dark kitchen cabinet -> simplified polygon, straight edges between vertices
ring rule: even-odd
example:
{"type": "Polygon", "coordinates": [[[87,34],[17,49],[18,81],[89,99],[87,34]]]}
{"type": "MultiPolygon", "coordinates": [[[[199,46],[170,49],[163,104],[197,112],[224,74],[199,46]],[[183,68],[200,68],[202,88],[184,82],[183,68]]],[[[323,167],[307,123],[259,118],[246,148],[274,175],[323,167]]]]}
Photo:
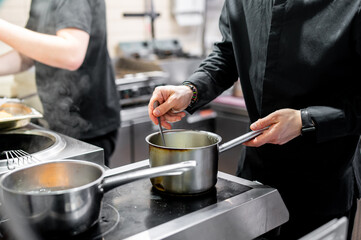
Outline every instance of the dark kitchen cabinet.
{"type": "Polygon", "coordinates": [[[148,135],[157,131],[159,131],[158,126],[154,124],[150,121],[149,117],[146,117],[146,118],[135,121],[133,127],[133,134],[134,158],[131,160],[135,162],[147,159],[149,158],[149,146],[145,139],[148,135]]]}
{"type": "Polygon", "coordinates": [[[127,123],[123,123],[121,127],[118,130],[118,134],[117,143],[114,151],[109,161],[110,167],[113,168],[131,163],[131,141],[129,140],[131,135],[131,124],[127,123]]]}

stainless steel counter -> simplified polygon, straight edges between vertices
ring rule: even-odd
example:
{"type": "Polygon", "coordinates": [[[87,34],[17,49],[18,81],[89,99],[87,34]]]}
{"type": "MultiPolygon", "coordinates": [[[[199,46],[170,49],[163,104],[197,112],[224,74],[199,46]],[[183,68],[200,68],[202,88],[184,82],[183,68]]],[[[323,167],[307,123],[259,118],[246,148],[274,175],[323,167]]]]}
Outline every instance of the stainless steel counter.
{"type": "MultiPolygon", "coordinates": [[[[40,161],[46,161],[62,159],[73,159],[90,161],[98,164],[104,167],[104,156],[103,149],[98,147],[61,134],[43,128],[33,124],[29,124],[26,126],[21,128],[0,133],[3,141],[5,141],[8,146],[1,146],[2,149],[13,145],[19,148],[20,140],[25,142],[30,141],[35,143],[23,143],[28,149],[22,149],[28,152],[34,157],[40,161]],[[46,139],[46,146],[39,146],[33,147],[37,144],[36,141],[42,139],[46,139]],[[15,143],[9,144],[10,139],[15,143]],[[39,150],[34,152],[34,149],[39,150]]],[[[9,171],[8,167],[8,163],[6,159],[0,159],[0,174],[9,171]]],[[[15,150],[13,149],[4,149],[7,150],[15,150]]]]}

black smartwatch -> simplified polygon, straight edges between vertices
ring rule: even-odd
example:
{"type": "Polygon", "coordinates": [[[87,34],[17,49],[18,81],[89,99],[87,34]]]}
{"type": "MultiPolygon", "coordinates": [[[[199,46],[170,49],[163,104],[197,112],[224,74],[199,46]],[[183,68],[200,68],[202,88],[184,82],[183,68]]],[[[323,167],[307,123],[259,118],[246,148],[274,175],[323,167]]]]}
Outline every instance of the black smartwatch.
{"type": "Polygon", "coordinates": [[[307,136],[314,135],[316,128],[315,124],[311,118],[307,109],[302,109],[300,110],[301,114],[302,125],[301,134],[303,136],[307,136]]]}

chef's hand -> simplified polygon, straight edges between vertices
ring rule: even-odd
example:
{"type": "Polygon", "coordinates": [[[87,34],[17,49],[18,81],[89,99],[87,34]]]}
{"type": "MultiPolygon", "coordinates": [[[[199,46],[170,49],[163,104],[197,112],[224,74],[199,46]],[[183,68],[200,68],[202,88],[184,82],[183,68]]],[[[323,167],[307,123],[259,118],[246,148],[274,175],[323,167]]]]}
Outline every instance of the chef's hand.
{"type": "Polygon", "coordinates": [[[158,124],[157,116],[161,118],[161,125],[168,129],[171,129],[171,126],[169,122],[176,122],[180,120],[187,115],[183,111],[190,104],[193,93],[189,87],[185,86],[174,86],[170,85],[166,86],[156,87],[150,100],[148,107],[148,113],[151,120],[156,124],[158,124]],[[152,108],[155,101],[158,101],[160,105],[156,109],[152,108]]]}
{"type": "Polygon", "coordinates": [[[281,109],[274,112],[263,118],[256,121],[250,126],[251,130],[258,130],[270,126],[269,129],[265,130],[262,134],[251,140],[243,144],[244,145],[254,147],[258,147],[267,143],[276,144],[281,145],[286,143],[295,138],[301,134],[302,123],[300,111],[292,109],[281,109]]]}

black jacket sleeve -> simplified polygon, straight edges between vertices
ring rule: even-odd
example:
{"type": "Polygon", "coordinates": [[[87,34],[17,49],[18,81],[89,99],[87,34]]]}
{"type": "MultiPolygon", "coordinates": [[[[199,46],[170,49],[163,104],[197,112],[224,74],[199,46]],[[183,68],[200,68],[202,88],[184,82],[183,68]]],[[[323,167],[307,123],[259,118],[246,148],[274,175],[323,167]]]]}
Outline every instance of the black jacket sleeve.
{"type": "Polygon", "coordinates": [[[187,80],[196,86],[198,91],[198,101],[190,108],[186,110],[190,113],[193,113],[198,109],[211,101],[227,89],[231,87],[238,78],[237,69],[233,50],[232,37],[230,32],[228,14],[227,14],[225,5],[224,4],[221,14],[219,24],[220,31],[223,37],[222,41],[215,44],[212,52],[200,65],[193,75],[187,80]]]}
{"type": "MultiPolygon", "coordinates": [[[[311,117],[316,124],[317,133],[316,134],[317,142],[322,142],[341,137],[353,135],[360,135],[361,131],[361,82],[360,75],[356,76],[350,81],[354,83],[350,87],[350,94],[344,94],[342,98],[338,97],[337,94],[333,96],[335,103],[330,106],[311,106],[307,108],[311,117]]],[[[355,53],[361,59],[361,23],[360,8],[355,17],[352,27],[352,39],[351,43],[354,44],[355,53]]],[[[349,83],[344,83],[340,82],[340,84],[347,84],[349,83]]]]}

